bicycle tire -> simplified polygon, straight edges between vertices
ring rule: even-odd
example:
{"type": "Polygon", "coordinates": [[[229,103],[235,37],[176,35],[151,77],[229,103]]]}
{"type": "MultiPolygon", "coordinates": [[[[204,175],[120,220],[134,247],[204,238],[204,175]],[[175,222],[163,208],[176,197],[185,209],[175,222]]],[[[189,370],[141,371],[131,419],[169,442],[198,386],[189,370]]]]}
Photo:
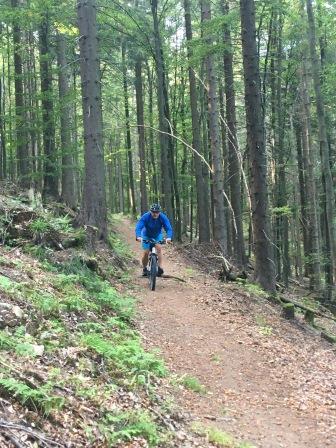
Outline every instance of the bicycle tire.
{"type": "Polygon", "coordinates": [[[157,268],[157,259],[155,255],[153,255],[151,256],[150,265],[149,282],[150,290],[154,291],[156,286],[157,268]]]}

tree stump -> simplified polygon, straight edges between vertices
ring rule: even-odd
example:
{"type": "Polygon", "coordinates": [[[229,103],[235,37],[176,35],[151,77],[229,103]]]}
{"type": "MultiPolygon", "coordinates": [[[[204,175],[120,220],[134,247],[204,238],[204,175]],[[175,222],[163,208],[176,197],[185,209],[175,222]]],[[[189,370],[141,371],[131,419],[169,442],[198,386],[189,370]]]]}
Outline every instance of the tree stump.
{"type": "Polygon", "coordinates": [[[306,310],[304,315],[305,321],[311,325],[314,325],[314,319],[315,315],[313,311],[311,310],[306,310]]]}
{"type": "Polygon", "coordinates": [[[285,303],[287,304],[283,304],[282,309],[282,317],[289,320],[293,320],[295,316],[295,308],[294,304],[290,303],[285,303]]]}
{"type": "Polygon", "coordinates": [[[96,245],[98,236],[98,228],[90,225],[86,225],[85,227],[86,235],[86,248],[89,254],[90,253],[94,253],[96,249],[96,245]]]}

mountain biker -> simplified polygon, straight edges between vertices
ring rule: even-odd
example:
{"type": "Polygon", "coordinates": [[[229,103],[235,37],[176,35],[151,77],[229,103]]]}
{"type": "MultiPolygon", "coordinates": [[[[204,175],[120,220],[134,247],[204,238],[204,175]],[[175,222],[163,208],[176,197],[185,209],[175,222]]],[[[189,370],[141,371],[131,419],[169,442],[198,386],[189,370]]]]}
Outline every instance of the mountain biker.
{"type": "MultiPolygon", "coordinates": [[[[143,241],[147,239],[153,239],[159,242],[163,240],[162,230],[164,229],[166,233],[166,242],[169,243],[172,241],[173,233],[173,229],[167,216],[163,213],[160,205],[154,202],[151,206],[149,211],[143,214],[137,223],[135,228],[136,238],[137,241],[142,241],[143,254],[142,259],[143,272],[142,275],[146,277],[149,273],[147,269],[149,251],[150,249],[150,244],[143,241]]],[[[160,276],[164,273],[162,266],[162,252],[160,244],[156,244],[156,248],[158,256],[158,276],[160,276]]]]}

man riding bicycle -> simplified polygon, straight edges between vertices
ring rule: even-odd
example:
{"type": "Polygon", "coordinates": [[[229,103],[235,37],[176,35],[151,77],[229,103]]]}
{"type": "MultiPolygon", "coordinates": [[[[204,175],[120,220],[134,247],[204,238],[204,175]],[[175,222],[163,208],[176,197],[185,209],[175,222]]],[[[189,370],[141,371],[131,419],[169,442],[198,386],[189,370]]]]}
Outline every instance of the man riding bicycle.
{"type": "MultiPolygon", "coordinates": [[[[136,238],[137,241],[142,241],[142,247],[144,251],[142,258],[143,272],[143,276],[147,276],[148,274],[147,266],[150,247],[150,243],[144,241],[152,238],[159,243],[163,238],[162,230],[164,229],[166,233],[166,242],[170,243],[173,236],[173,229],[167,216],[163,213],[159,204],[152,204],[150,211],[143,214],[137,223],[135,228],[136,238]]],[[[156,247],[158,258],[158,276],[160,276],[164,273],[162,266],[162,251],[160,245],[156,243],[156,247]]]]}

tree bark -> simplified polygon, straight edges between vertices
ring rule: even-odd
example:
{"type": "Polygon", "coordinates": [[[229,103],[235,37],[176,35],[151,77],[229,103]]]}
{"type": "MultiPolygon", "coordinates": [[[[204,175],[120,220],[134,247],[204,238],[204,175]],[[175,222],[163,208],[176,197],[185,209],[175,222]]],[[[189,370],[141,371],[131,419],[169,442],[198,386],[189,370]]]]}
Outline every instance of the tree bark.
{"type": "Polygon", "coordinates": [[[139,154],[140,166],[140,192],[141,214],[145,213],[148,209],[147,189],[146,170],[145,161],[145,141],[144,118],[143,89],[142,76],[142,60],[140,56],[138,56],[136,61],[135,68],[135,83],[136,97],[137,113],[138,135],[139,154]]]}
{"type": "Polygon", "coordinates": [[[66,45],[65,36],[58,32],[57,39],[58,76],[60,105],[60,123],[61,127],[60,131],[61,135],[62,155],[62,200],[68,205],[73,208],[76,206],[75,187],[75,183],[72,150],[71,131],[71,124],[72,120],[71,113],[71,107],[69,95],[69,84],[70,74],[67,67],[66,52],[66,45]]]}
{"type": "Polygon", "coordinates": [[[99,48],[97,34],[96,13],[96,0],[78,0],[78,21],[80,36],[79,40],[80,46],[82,97],[84,136],[85,175],[83,193],[82,209],[80,219],[84,225],[92,226],[97,228],[97,237],[101,239],[105,239],[107,235],[107,218],[105,188],[105,180],[104,155],[102,141],[102,111],[100,81],[100,73],[99,48]]]}
{"type": "MultiPolygon", "coordinates": [[[[227,254],[227,235],[225,211],[225,205],[223,192],[224,188],[223,163],[221,151],[219,125],[219,114],[218,101],[217,82],[213,57],[209,48],[209,53],[205,59],[207,79],[208,108],[209,118],[210,144],[213,168],[213,187],[214,209],[214,239],[219,245],[223,253],[227,254]]],[[[205,24],[211,20],[211,12],[209,0],[201,0],[201,7],[202,23],[205,24]]],[[[206,35],[205,40],[210,47],[212,43],[212,39],[210,35],[206,35]]]]}
{"type": "Polygon", "coordinates": [[[324,184],[325,196],[324,200],[325,204],[326,218],[325,222],[326,230],[326,244],[329,275],[326,277],[330,286],[334,285],[336,277],[336,234],[334,221],[335,215],[335,198],[334,189],[330,166],[330,157],[327,133],[325,108],[323,95],[321,89],[321,64],[320,60],[317,56],[316,43],[315,20],[311,0],[306,0],[306,4],[308,19],[308,37],[315,94],[320,145],[321,158],[324,184]]]}
{"type": "Polygon", "coordinates": [[[128,160],[129,188],[130,186],[130,202],[132,213],[135,217],[136,213],[135,188],[134,183],[133,160],[132,151],[131,137],[130,122],[129,106],[128,89],[127,72],[126,59],[126,45],[124,41],[122,43],[122,61],[123,81],[124,103],[125,116],[126,140],[126,144],[128,160]]]}
{"type": "Polygon", "coordinates": [[[266,290],[271,292],[275,291],[275,276],[274,263],[272,256],[269,210],[268,201],[267,172],[267,166],[264,129],[264,125],[262,116],[262,112],[258,58],[256,42],[255,13],[255,6],[253,0],[240,0],[240,8],[242,37],[243,59],[245,90],[246,119],[247,123],[247,137],[249,156],[251,167],[251,191],[253,234],[253,241],[255,257],[255,280],[266,290]]]}
{"type": "MultiPolygon", "coordinates": [[[[21,28],[14,19],[13,29],[14,59],[15,83],[14,81],[15,91],[16,134],[17,168],[18,178],[20,186],[25,189],[29,189],[31,180],[30,179],[31,172],[28,145],[28,141],[26,129],[26,120],[24,104],[23,64],[22,59],[22,37],[21,28]]],[[[11,0],[11,4],[13,8],[18,9],[22,4],[21,0],[11,0]]]]}
{"type": "Polygon", "coordinates": [[[50,63],[50,26],[48,12],[45,12],[41,23],[39,32],[40,48],[40,70],[41,84],[42,106],[43,135],[44,157],[44,178],[43,195],[52,197],[58,200],[58,170],[57,157],[55,143],[55,130],[54,117],[53,96],[52,77],[50,63]]]}
{"type": "MultiPolygon", "coordinates": [[[[226,115],[227,135],[229,159],[228,168],[228,176],[230,180],[230,199],[234,215],[233,217],[234,223],[234,236],[233,240],[234,250],[234,256],[236,264],[240,267],[244,266],[246,262],[243,228],[241,200],[241,180],[242,160],[238,143],[236,128],[236,107],[234,83],[233,70],[233,53],[231,39],[231,34],[229,26],[225,24],[224,31],[224,40],[226,47],[224,54],[225,98],[226,96],[226,115]]],[[[222,10],[225,15],[229,15],[229,5],[227,0],[223,0],[222,6],[222,10]]]]}
{"type": "Polygon", "coordinates": [[[193,154],[196,182],[197,207],[198,211],[197,215],[198,219],[199,237],[199,243],[210,242],[209,204],[206,197],[207,191],[205,184],[206,180],[203,175],[203,163],[200,156],[203,156],[200,127],[200,117],[197,104],[197,92],[196,79],[194,71],[190,64],[193,54],[190,43],[192,42],[192,30],[190,6],[190,0],[184,0],[185,20],[186,36],[188,44],[187,49],[189,65],[188,69],[189,79],[190,101],[192,124],[193,147],[198,154],[193,154]]]}
{"type": "Polygon", "coordinates": [[[158,109],[159,117],[160,139],[161,158],[162,186],[162,202],[169,219],[174,219],[174,206],[172,162],[171,158],[172,154],[172,145],[170,133],[171,133],[169,121],[168,109],[168,105],[166,102],[167,96],[165,92],[167,92],[161,39],[158,16],[158,4],[157,0],[151,0],[151,8],[153,20],[154,31],[155,61],[157,80],[158,109]]]}
{"type": "Polygon", "coordinates": [[[5,123],[5,100],[4,89],[5,83],[4,62],[4,56],[2,56],[2,71],[0,75],[0,179],[3,180],[7,177],[7,157],[6,144],[5,123]]]}
{"type": "Polygon", "coordinates": [[[310,100],[308,92],[308,88],[307,63],[303,57],[302,68],[302,82],[300,88],[301,103],[302,107],[301,119],[303,135],[302,136],[303,163],[306,174],[307,213],[309,225],[308,235],[309,244],[310,290],[319,290],[321,285],[320,243],[319,234],[319,226],[317,210],[317,198],[315,180],[315,173],[316,159],[312,145],[310,108],[310,100]]]}

